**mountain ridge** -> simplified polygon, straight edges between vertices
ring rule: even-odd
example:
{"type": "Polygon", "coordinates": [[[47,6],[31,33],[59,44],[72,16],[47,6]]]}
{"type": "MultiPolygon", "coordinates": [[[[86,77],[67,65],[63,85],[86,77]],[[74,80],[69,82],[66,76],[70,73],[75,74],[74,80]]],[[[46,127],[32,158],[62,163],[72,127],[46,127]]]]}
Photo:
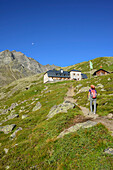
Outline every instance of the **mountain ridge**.
{"type": "Polygon", "coordinates": [[[1,79],[0,86],[3,86],[8,84],[17,79],[29,76],[36,74],[42,73],[49,70],[49,69],[53,69],[57,67],[58,66],[52,65],[43,65],[41,64],[37,61],[30,57],[28,57],[22,53],[14,50],[12,51],[6,50],[1,52],[0,53],[0,77],[1,79]]]}

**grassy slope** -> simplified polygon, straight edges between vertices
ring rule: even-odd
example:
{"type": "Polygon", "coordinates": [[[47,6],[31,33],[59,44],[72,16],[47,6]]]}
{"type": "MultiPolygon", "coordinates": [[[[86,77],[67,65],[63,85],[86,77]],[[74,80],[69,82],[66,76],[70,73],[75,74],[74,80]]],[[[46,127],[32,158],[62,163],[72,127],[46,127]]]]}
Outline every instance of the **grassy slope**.
{"type": "MultiPolygon", "coordinates": [[[[82,114],[80,109],[76,107],[72,110],[70,110],[66,113],[61,113],[55,116],[51,120],[46,120],[46,117],[50,110],[52,106],[57,105],[63,102],[67,91],[69,87],[73,85],[75,87],[79,84],[83,85],[74,91],[77,91],[82,87],[90,86],[93,82],[94,85],[103,84],[106,91],[101,91],[101,88],[98,88],[97,91],[99,95],[97,100],[98,104],[98,115],[106,115],[109,113],[113,112],[113,101],[112,96],[108,95],[113,93],[113,74],[110,75],[89,79],[76,82],[77,81],[65,81],[56,83],[46,84],[48,88],[46,91],[51,90],[51,92],[45,93],[43,90],[45,89],[45,84],[43,84],[43,79],[37,75],[33,77],[20,80],[14,82],[6,87],[2,88],[0,92],[6,96],[0,100],[0,109],[7,108],[13,103],[17,102],[18,104],[25,100],[27,100],[25,103],[21,104],[14,109],[14,113],[18,113],[19,117],[8,121],[2,124],[4,125],[11,124],[17,124],[16,128],[11,133],[7,134],[0,132],[0,144],[1,142],[0,151],[0,169],[5,169],[6,166],[10,166],[10,169],[76,169],[112,169],[113,165],[113,155],[107,155],[103,153],[104,149],[109,147],[113,147],[113,139],[108,131],[103,125],[99,124],[94,127],[86,129],[81,129],[74,133],[71,133],[65,136],[61,139],[56,139],[60,132],[74,124],[73,123],[73,119],[79,114],[82,114]],[[32,110],[37,101],[33,99],[37,99],[37,97],[42,105],[40,110],[33,112],[32,110]],[[23,130],[18,132],[14,140],[9,139],[10,135],[19,127],[23,127],[23,130]],[[23,119],[21,118],[23,114],[28,114],[29,117],[23,119]],[[4,148],[8,148],[9,152],[5,155],[4,148]],[[30,86],[30,90],[25,90],[26,86],[30,86]],[[20,108],[23,112],[19,113],[20,108]],[[110,79],[108,82],[108,77],[110,79]],[[106,104],[104,103],[109,102],[106,104]]],[[[83,106],[89,107],[87,99],[87,92],[83,92],[76,95],[75,98],[77,98],[77,103],[83,106]]],[[[8,115],[0,115],[0,121],[6,117],[8,115]]]]}
{"type": "MultiPolygon", "coordinates": [[[[97,58],[96,58],[92,60],[91,60],[93,64],[93,69],[95,70],[96,68],[96,70],[100,69],[100,66],[102,66],[102,68],[106,70],[111,72],[112,70],[113,72],[113,57],[101,57],[97,58]]],[[[87,61],[80,63],[70,66],[66,67],[63,67],[63,69],[69,71],[73,69],[81,70],[83,73],[88,73],[90,71],[89,62],[85,62],[87,61]]]]}

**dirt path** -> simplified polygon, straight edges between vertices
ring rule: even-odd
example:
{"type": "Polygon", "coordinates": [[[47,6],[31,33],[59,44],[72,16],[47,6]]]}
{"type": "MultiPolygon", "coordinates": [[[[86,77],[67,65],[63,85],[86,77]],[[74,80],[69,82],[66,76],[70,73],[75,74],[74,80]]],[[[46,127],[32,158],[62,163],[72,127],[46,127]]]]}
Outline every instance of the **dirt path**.
{"type": "Polygon", "coordinates": [[[76,104],[82,111],[84,116],[87,118],[91,119],[98,123],[101,123],[107,127],[110,132],[111,130],[111,134],[113,137],[113,119],[109,120],[107,116],[99,116],[98,114],[94,114],[90,113],[89,109],[88,108],[77,105],[76,101],[78,100],[74,99],[73,98],[73,97],[75,94],[74,90],[76,89],[72,86],[68,89],[67,95],[64,99],[64,100],[69,101],[76,104]]]}
{"type": "Polygon", "coordinates": [[[63,99],[66,101],[70,101],[72,103],[76,103],[76,99],[73,99],[73,97],[75,94],[74,90],[76,89],[72,86],[68,89],[67,95],[66,93],[67,96],[63,99]]]}

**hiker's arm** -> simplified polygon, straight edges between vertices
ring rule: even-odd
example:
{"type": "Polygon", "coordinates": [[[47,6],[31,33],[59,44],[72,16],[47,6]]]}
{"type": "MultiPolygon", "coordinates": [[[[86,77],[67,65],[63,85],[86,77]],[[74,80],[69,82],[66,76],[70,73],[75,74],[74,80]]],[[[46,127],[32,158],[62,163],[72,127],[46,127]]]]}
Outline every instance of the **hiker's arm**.
{"type": "Polygon", "coordinates": [[[88,99],[89,99],[90,93],[89,91],[88,95],[88,99]]]}

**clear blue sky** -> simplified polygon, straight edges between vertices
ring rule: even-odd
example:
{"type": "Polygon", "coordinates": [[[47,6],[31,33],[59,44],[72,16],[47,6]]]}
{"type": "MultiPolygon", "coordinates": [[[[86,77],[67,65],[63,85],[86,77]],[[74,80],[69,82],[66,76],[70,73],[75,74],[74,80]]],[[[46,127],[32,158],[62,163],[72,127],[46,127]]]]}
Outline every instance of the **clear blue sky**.
{"type": "Polygon", "coordinates": [[[66,66],[75,64],[83,61],[87,61],[96,57],[113,56],[113,0],[0,0],[0,51],[7,50],[5,49],[20,51],[29,57],[33,58],[42,64],[54,64],[60,66],[66,66]]]}

